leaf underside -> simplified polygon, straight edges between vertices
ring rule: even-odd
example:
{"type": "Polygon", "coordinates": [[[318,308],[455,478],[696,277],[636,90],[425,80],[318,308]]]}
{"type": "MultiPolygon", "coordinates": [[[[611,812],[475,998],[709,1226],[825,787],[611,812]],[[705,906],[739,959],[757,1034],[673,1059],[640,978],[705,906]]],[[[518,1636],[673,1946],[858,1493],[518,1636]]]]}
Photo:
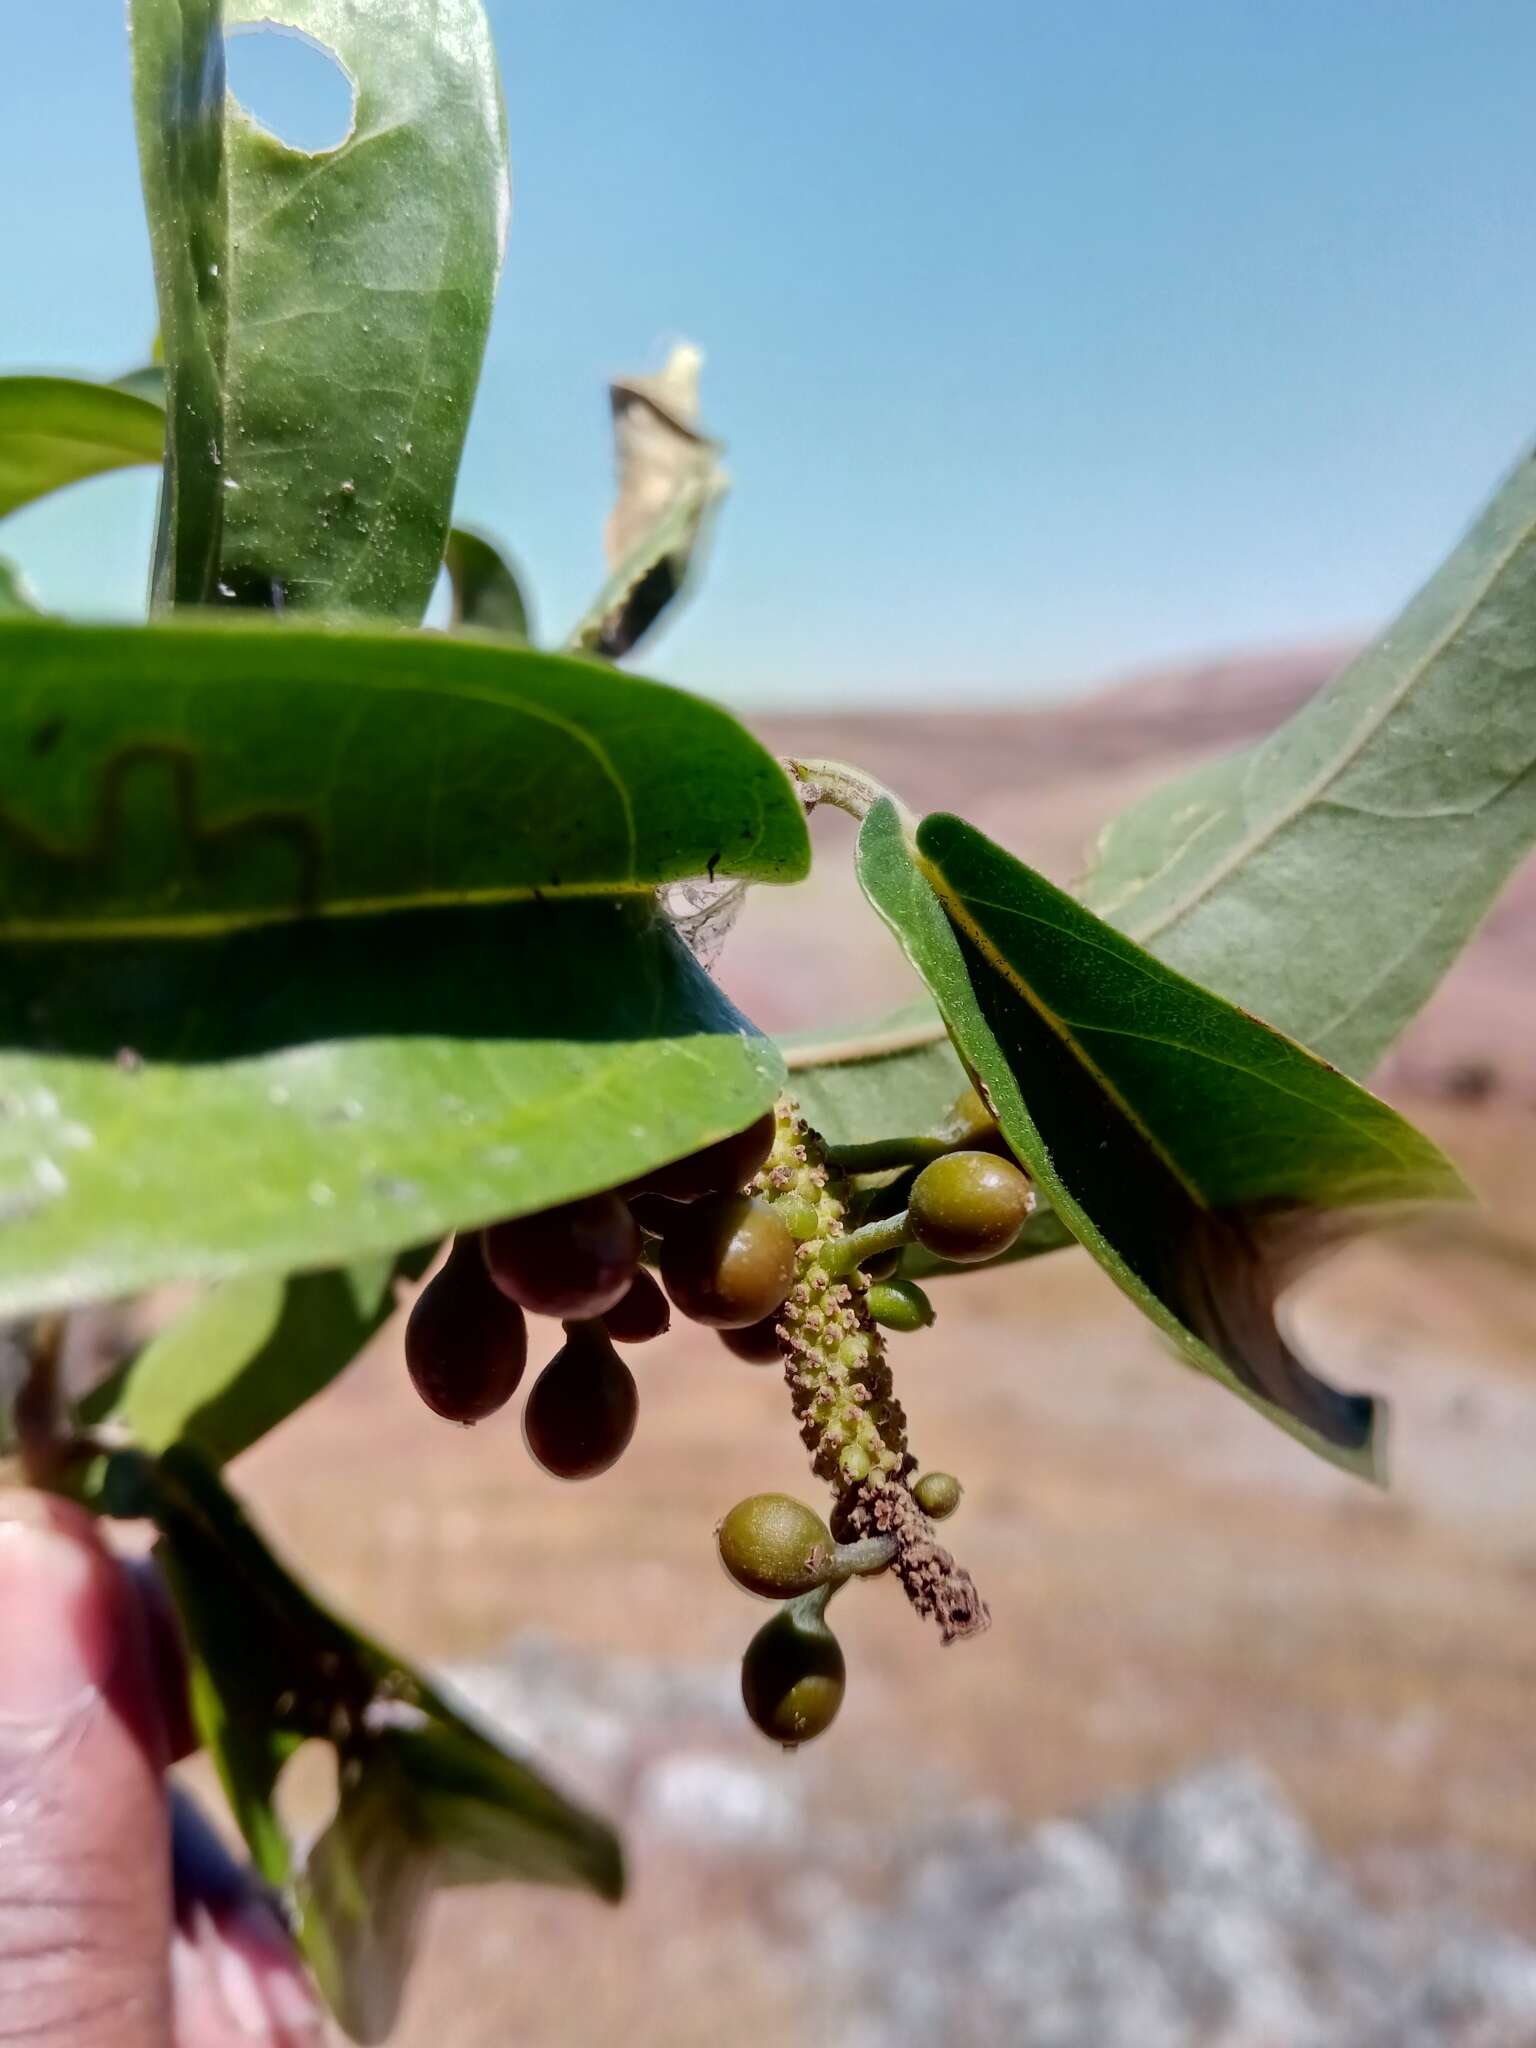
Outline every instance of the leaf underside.
{"type": "Polygon", "coordinates": [[[1297,1360],[1275,1324],[1274,1298],[1306,1258],[1340,1229],[1403,1203],[1458,1199],[1465,1191],[1447,1160],[1394,1112],[1288,1039],[1172,972],[957,818],[931,816],[910,840],[888,800],[872,810],[859,839],[860,880],[928,983],[963,1058],[987,1093],[1005,1134],[1049,1198],[1056,1215],[1190,1362],[1219,1379],[1292,1434],[1351,1471],[1381,1476],[1372,1402],[1328,1388],[1297,1360]]]}
{"type": "Polygon", "coordinates": [[[439,635],[367,634],[229,620],[119,629],[23,619],[0,626],[0,725],[14,769],[0,786],[0,937],[57,943],[139,936],[212,936],[273,921],[577,893],[641,892],[700,873],[784,881],[803,875],[809,856],[803,816],[785,773],[729,715],[707,701],[565,657],[439,635]]]}
{"type": "Polygon", "coordinates": [[[10,944],[0,950],[0,1315],[111,1297],[166,1281],[338,1266],[616,1185],[747,1125],[773,1102],[783,1074],[777,1054],[726,1002],[648,901],[580,900],[272,925],[204,944],[152,939],[75,946],[10,944]]]}

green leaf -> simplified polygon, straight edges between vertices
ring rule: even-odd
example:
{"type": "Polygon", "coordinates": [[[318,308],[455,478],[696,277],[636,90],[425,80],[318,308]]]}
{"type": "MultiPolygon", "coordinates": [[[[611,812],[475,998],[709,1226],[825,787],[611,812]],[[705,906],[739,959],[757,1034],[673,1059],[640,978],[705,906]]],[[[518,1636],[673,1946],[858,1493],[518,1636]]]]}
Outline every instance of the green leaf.
{"type": "Polygon", "coordinates": [[[17,567],[6,558],[0,558],[0,619],[34,616],[40,610],[33,600],[29,587],[17,567]]]}
{"type": "Polygon", "coordinates": [[[1270,1020],[1351,1073],[1366,1074],[1436,986],[1536,837],[1536,457],[1519,464],[1475,526],[1380,641],[1266,742],[1157,791],[1106,829],[1082,893],[1089,906],[1175,967],[1270,1020]]]}
{"type": "Polygon", "coordinates": [[[382,2041],[391,2028],[422,1913],[436,1885],[511,1879],[579,1887],[616,1900],[624,1884],[619,1846],[608,1826],[565,1798],[481,1730],[410,1665],[330,1615],[275,1558],[211,1469],[183,1447],[154,1462],[132,1459],[129,1479],[161,1531],[160,1555],[187,1633],[193,1664],[193,1709],[253,1856],[268,1881],[290,1890],[298,1907],[301,1943],[338,2018],[358,2040],[382,2041]],[[301,1871],[272,1804],[281,1769],[302,1742],[317,1738],[335,1748],[341,1792],[337,1815],[301,1871]]]}
{"type": "Polygon", "coordinates": [[[961,1054],[986,1090],[1006,1135],[1073,1234],[1192,1364],[1211,1374],[1301,1441],[1350,1470],[1380,1476],[1372,1402],[1331,1389],[1302,1366],[1274,1323],[1276,1293],[1331,1232],[1359,1225],[1387,1205],[1459,1198],[1466,1192],[1447,1159],[1399,1116],[1303,1048],[1159,963],[958,818],[935,814],[909,835],[889,798],[873,806],[859,836],[859,874],[867,893],[929,985],[961,1054]]]}
{"type": "Polygon", "coordinates": [[[699,351],[685,344],[674,350],[661,374],[614,381],[610,386],[619,488],[605,538],[611,576],[570,636],[567,647],[617,661],[633,649],[684,590],[717,508],[730,487],[719,461],[720,445],[700,430],[698,398],[699,351]]]}
{"type": "Polygon", "coordinates": [[[526,645],[532,638],[524,593],[515,572],[494,543],[471,528],[454,528],[449,535],[444,560],[452,585],[452,624],[455,629],[474,628],[526,645]]]}
{"type": "Polygon", "coordinates": [[[370,7],[346,0],[213,0],[132,0],[135,109],[164,340],[170,425],[155,586],[160,603],[266,605],[419,621],[442,562],[453,489],[484,347],[509,214],[504,119],[489,30],[479,0],[396,0],[370,7]],[[313,155],[290,148],[252,121],[225,92],[222,29],[269,21],[298,30],[331,51],[354,81],[354,123],[340,147],[313,155]]]}
{"type": "Polygon", "coordinates": [[[0,376],[0,518],[55,491],[104,472],[160,461],[166,424],[161,407],[142,396],[116,386],[60,377],[0,376]]]}
{"type": "Polygon", "coordinates": [[[87,945],[7,944],[0,959],[0,1315],[128,1293],[166,1281],[340,1266],[618,1184],[748,1125],[773,1102],[783,1075],[777,1054],[728,1004],[647,898],[620,903],[586,899],[268,926],[200,945],[158,938],[87,945]]]}
{"type": "Polygon", "coordinates": [[[214,1288],[169,1325],[84,1405],[85,1420],[122,1428],[138,1448],[156,1454],[179,1442],[189,1445],[210,1465],[222,1466],[286,1419],[341,1372],[394,1312],[396,1276],[417,1277],[430,1261],[430,1251],[415,1250],[396,1260],[380,1259],[346,1269],[299,1275],[247,1274],[214,1288]]]}
{"type": "Polygon", "coordinates": [[[205,937],[278,920],[582,892],[641,891],[701,873],[790,880],[804,872],[809,855],[802,811],[784,773],[722,709],[664,686],[614,676],[603,665],[438,635],[362,634],[223,620],[144,627],[85,627],[35,620],[0,627],[0,734],[27,772],[0,796],[0,938],[59,944],[154,935],[205,937]]]}

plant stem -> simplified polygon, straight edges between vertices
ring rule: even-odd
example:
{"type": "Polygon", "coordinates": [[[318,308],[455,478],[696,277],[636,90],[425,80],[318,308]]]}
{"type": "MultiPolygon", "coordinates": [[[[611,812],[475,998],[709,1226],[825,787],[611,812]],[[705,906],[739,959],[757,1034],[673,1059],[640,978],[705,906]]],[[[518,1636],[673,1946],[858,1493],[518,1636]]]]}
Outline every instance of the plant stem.
{"type": "Polygon", "coordinates": [[[829,1145],[827,1151],[829,1164],[849,1175],[883,1172],[895,1168],[925,1165],[955,1149],[954,1140],[934,1135],[913,1135],[841,1146],[829,1145]]]}
{"type": "Polygon", "coordinates": [[[828,1242],[821,1253],[821,1263],[828,1273],[838,1277],[844,1276],[871,1259],[902,1248],[912,1241],[907,1212],[905,1208],[895,1215],[871,1221],[828,1242]]]}

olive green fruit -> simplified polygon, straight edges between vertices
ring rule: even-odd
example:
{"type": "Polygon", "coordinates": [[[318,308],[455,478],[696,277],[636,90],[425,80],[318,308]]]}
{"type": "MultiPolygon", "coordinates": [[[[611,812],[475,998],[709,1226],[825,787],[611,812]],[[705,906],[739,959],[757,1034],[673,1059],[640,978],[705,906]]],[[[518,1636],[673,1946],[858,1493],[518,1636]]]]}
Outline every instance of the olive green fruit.
{"type": "Polygon", "coordinates": [[[523,1425],[525,1443],[537,1463],[556,1477],[571,1480],[591,1478],[612,1467],[629,1444],[637,1424],[638,1398],[635,1379],[614,1350],[601,1323],[587,1322],[568,1326],[566,1343],[539,1375],[524,1406],[523,1425]]]}
{"type": "Polygon", "coordinates": [[[1031,1209],[1031,1188],[1026,1175],[1012,1162],[983,1151],[967,1150],[945,1155],[927,1165],[915,1178],[908,1197],[909,1226],[916,1241],[936,1256],[957,1263],[979,1263],[1005,1252],[1017,1237],[1031,1209]]]}
{"type": "Polygon", "coordinates": [[[601,1319],[610,1337],[617,1342],[629,1344],[646,1342],[666,1333],[670,1326],[671,1314],[665,1295],[650,1273],[641,1268],[624,1295],[601,1319]]]}
{"type": "Polygon", "coordinates": [[[724,1328],[717,1333],[725,1347],[741,1360],[754,1365],[780,1364],[784,1354],[778,1334],[778,1316],[776,1312],[755,1323],[736,1329],[724,1328]]]}
{"type": "Polygon", "coordinates": [[[912,1491],[917,1504],[931,1520],[942,1520],[953,1514],[960,1504],[962,1492],[958,1479],[948,1473],[930,1472],[923,1475],[913,1483],[912,1491]]]}
{"type": "Polygon", "coordinates": [[[904,1279],[877,1281],[867,1289],[866,1304],[870,1315],[875,1322],[888,1329],[908,1333],[932,1326],[936,1313],[926,1292],[914,1282],[904,1279]]]}
{"type": "Polygon", "coordinates": [[[740,1191],[753,1179],[769,1157],[776,1136],[776,1118],[771,1109],[742,1132],[735,1133],[693,1154],[648,1173],[634,1184],[636,1191],[663,1196],[674,1201],[690,1202],[712,1195],[740,1191]]]}
{"type": "Polygon", "coordinates": [[[795,1245],[785,1225],[766,1202],[740,1194],[709,1197],[694,1203],[662,1245],[660,1264],[661,1278],[674,1304],[691,1319],[719,1329],[738,1329],[763,1321],[782,1305],[795,1278],[795,1245]]]}
{"type": "Polygon", "coordinates": [[[836,1717],[846,1690],[846,1664],[838,1641],[817,1613],[807,1613],[805,1602],[793,1602],[768,1621],[754,1636],[742,1659],[742,1696],[750,1719],[766,1736],[789,1748],[822,1734],[836,1717]]]}
{"type": "Polygon", "coordinates": [[[640,1231],[624,1200],[608,1191],[535,1214],[493,1225],[482,1233],[486,1269],[501,1292],[528,1311],[565,1319],[584,1319],[601,1315],[622,1299],[637,1273],[640,1251],[640,1231]]]}
{"type": "Polygon", "coordinates": [[[523,1375],[527,1353],[527,1326],[522,1310],[493,1286],[485,1270],[476,1238],[457,1238],[446,1264],[427,1284],[412,1307],[405,1331],[405,1356],[411,1380],[425,1404],[444,1419],[470,1425],[494,1413],[512,1397],[523,1375]]]}
{"type": "Polygon", "coordinates": [[[812,1590],[825,1580],[835,1547],[829,1528],[813,1509],[783,1493],[766,1493],[743,1500],[724,1517],[717,1530],[718,1551],[727,1572],[744,1589],[760,1596],[783,1600],[812,1590]]]}

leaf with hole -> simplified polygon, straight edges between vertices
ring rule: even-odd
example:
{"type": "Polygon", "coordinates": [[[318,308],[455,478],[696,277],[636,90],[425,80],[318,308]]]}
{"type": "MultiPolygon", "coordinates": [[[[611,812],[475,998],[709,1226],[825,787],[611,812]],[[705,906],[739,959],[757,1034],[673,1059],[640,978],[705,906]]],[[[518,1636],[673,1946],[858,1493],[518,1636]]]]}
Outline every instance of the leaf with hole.
{"type": "Polygon", "coordinates": [[[159,1556],[177,1602],[192,1658],[194,1713],[259,1871],[297,1906],[301,1944],[334,2011],[355,2040],[382,2041],[392,2026],[423,1910],[437,1886],[510,1879],[577,1887],[616,1900],[624,1885],[620,1845],[607,1825],[568,1800],[490,1737],[407,1663],[330,1615],[276,1559],[209,1466],[182,1447],[155,1462],[118,1455],[125,1504],[152,1516],[160,1532],[159,1556]],[[319,1739],[335,1750],[341,1799],[337,1815],[302,1866],[275,1810],[274,1795],[284,1767],[304,1742],[319,1739]]]}
{"type": "Polygon", "coordinates": [[[872,808],[859,836],[861,884],[928,984],[961,1055],[986,1092],[1008,1140],[1047,1195],[1056,1214],[1190,1363],[1211,1374],[1301,1441],[1349,1470],[1381,1476],[1373,1402],[1338,1392],[1308,1372],[1275,1323],[1275,1296],[1318,1247],[1402,1204],[1461,1199],[1466,1190],[1442,1153],[1387,1106],[1292,1041],[1161,964],[957,817],[933,815],[910,831],[888,798],[872,808]]]}
{"type": "Polygon", "coordinates": [[[156,402],[123,387],[62,377],[0,376],[0,518],[68,485],[120,468],[160,462],[164,442],[164,413],[156,402]]]}
{"type": "Polygon", "coordinates": [[[229,604],[420,620],[442,561],[456,474],[477,382],[505,238],[509,206],[504,119],[492,45],[479,0],[131,0],[135,111],[160,306],[170,420],[155,585],[160,604],[229,604]],[[308,155],[262,129],[226,92],[223,31],[269,22],[301,33],[331,53],[353,81],[352,130],[338,147],[308,155]]]}
{"type": "Polygon", "coordinates": [[[1434,989],[1536,838],[1536,456],[1522,460],[1474,527],[1379,642],[1264,743],[1159,789],[1106,829],[1081,893],[1090,907],[1170,964],[1269,1019],[1351,1073],[1368,1073],[1434,989]]]}

